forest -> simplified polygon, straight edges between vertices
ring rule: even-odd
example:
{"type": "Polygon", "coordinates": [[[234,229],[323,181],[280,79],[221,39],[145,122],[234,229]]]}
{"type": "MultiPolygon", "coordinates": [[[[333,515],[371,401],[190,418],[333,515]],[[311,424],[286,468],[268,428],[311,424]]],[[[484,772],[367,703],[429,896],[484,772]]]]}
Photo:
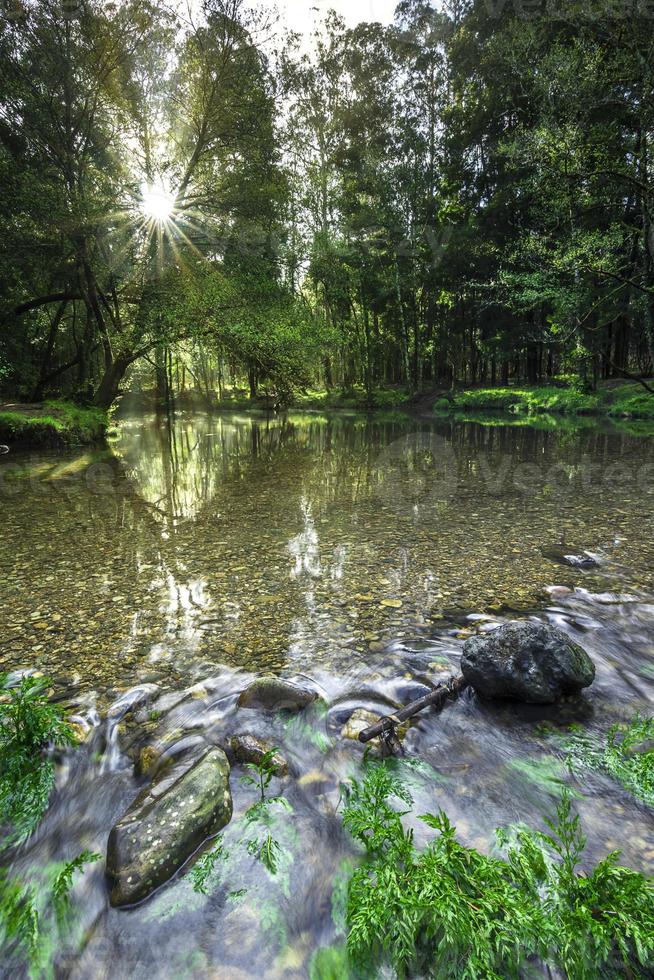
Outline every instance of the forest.
{"type": "Polygon", "coordinates": [[[0,980],[648,980],[654,968],[654,0],[399,0],[393,14],[387,0],[278,0],[279,10],[266,0],[0,0],[0,980]]]}
{"type": "Polygon", "coordinates": [[[584,0],[554,7],[523,3],[401,0],[392,25],[363,22],[351,29],[332,12],[309,46],[281,27],[270,7],[251,8],[244,0],[207,0],[187,10],[164,3],[87,0],[12,0],[2,22],[0,84],[1,275],[0,392],[28,403],[56,396],[107,409],[128,381],[156,392],[195,390],[210,400],[231,386],[270,392],[281,405],[303,390],[361,387],[370,402],[375,390],[394,385],[412,393],[463,386],[566,381],[587,392],[603,379],[648,377],[654,361],[653,94],[652,30],[649,6],[584,0]]]}

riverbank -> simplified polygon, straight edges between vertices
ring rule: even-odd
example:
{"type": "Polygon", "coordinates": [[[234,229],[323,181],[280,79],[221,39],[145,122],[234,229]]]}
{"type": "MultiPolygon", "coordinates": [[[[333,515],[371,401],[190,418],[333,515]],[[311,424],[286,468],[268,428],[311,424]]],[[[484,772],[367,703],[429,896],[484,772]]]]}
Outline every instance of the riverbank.
{"type": "Polygon", "coordinates": [[[101,441],[106,434],[108,423],[107,412],[98,408],[81,407],[70,402],[55,400],[30,404],[13,403],[0,405],[0,443],[8,445],[10,449],[36,447],[59,448],[81,444],[89,444],[101,441]]]}
{"type": "Polygon", "coordinates": [[[654,420],[654,395],[637,383],[627,383],[616,386],[605,386],[592,393],[584,393],[570,387],[545,386],[529,388],[506,388],[470,389],[449,394],[436,399],[433,407],[435,412],[467,413],[507,412],[522,416],[544,415],[593,416],[631,419],[654,420]]]}

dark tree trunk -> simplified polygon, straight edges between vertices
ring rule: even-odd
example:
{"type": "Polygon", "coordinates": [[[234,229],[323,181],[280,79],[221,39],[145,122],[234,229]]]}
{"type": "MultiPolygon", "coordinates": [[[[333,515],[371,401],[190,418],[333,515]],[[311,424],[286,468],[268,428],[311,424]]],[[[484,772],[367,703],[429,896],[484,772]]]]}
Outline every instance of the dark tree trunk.
{"type": "Polygon", "coordinates": [[[94,403],[98,408],[109,409],[118,395],[120,385],[131,362],[131,359],[125,355],[116,358],[105,371],[94,397],[94,403]]]}

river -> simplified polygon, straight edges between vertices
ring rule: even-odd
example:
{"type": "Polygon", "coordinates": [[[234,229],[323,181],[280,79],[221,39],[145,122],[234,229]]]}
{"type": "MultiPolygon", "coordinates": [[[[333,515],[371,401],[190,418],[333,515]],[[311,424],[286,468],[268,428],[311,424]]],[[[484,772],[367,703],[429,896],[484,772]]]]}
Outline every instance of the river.
{"type": "MultiPolygon", "coordinates": [[[[84,846],[104,853],[108,832],[145,782],[133,770],[142,746],[200,735],[213,743],[238,730],[266,736],[281,747],[295,775],[277,785],[294,808],[279,834],[289,860],[274,878],[249,856],[229,858],[220,885],[206,897],[194,892],[184,872],[136,909],[109,909],[102,865],[89,869],[75,893],[76,920],[68,948],[59,951],[59,975],[79,978],[120,977],[306,978],[314,949],[335,940],[333,887],[354,851],[342,829],[337,810],[344,780],[359,771],[362,748],[339,734],[354,706],[384,713],[456,671],[465,637],[512,618],[529,616],[561,627],[589,651],[598,669],[595,683],[580,701],[547,708],[482,704],[470,696],[415,721],[406,738],[407,759],[400,765],[421,813],[444,807],[465,843],[489,851],[495,827],[522,820],[536,825],[552,808],[563,781],[574,787],[592,861],[620,846],[625,864],[654,873],[654,826],[646,811],[614,783],[599,775],[568,776],[541,725],[581,722],[591,731],[651,709],[654,689],[654,441],[635,429],[581,420],[573,426],[544,421],[539,428],[501,421],[414,420],[402,414],[374,417],[291,413],[279,418],[200,414],[124,417],[109,449],[86,452],[13,454],[0,460],[2,620],[0,670],[38,669],[52,678],[56,696],[90,733],[84,745],[61,759],[54,798],[40,829],[13,859],[15,872],[76,855],[84,846]],[[256,674],[272,671],[318,690],[329,705],[327,712],[284,718],[236,709],[236,696],[256,674]],[[109,710],[138,685],[153,685],[146,710],[109,710]]],[[[235,822],[253,797],[232,772],[235,822]]],[[[1,976],[17,975],[5,964],[1,976]]]]}

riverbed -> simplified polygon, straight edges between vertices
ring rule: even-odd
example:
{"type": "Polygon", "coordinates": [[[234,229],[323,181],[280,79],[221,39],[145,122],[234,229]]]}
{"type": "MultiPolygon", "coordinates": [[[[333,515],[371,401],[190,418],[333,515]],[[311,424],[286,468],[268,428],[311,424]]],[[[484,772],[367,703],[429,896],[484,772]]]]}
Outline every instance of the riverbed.
{"type": "MultiPolygon", "coordinates": [[[[289,761],[292,775],[275,783],[294,809],[278,831],[288,858],[280,875],[271,876],[234,842],[220,881],[207,897],[194,892],[184,871],[143,905],[125,911],[109,909],[102,865],[89,869],[75,893],[76,920],[69,947],[60,951],[60,975],[75,977],[307,977],[315,948],[339,940],[335,887],[355,853],[341,826],[338,809],[345,781],[360,771],[362,748],[340,734],[354,707],[382,713],[456,672],[465,637],[511,619],[529,617],[561,627],[586,648],[596,663],[597,681],[582,699],[552,709],[483,704],[470,696],[417,719],[405,738],[406,759],[398,764],[415,797],[417,813],[445,808],[465,843],[489,851],[495,827],[521,821],[537,825],[566,782],[575,791],[592,861],[620,846],[625,864],[654,873],[654,826],[650,812],[604,776],[567,774],[542,725],[579,723],[594,731],[653,708],[654,688],[654,440],[607,423],[534,427],[500,421],[417,420],[401,414],[374,417],[291,413],[279,417],[198,414],[124,417],[109,449],[10,455],[0,461],[2,618],[0,671],[39,670],[52,678],[55,695],[88,734],[81,748],[63,758],[51,807],[37,834],[14,859],[16,872],[77,854],[84,846],[104,853],[110,828],[147,780],[134,772],[142,747],[199,735],[216,744],[235,731],[253,732],[278,744],[289,761]],[[254,676],[275,672],[318,691],[328,708],[291,717],[239,710],[235,699],[254,676]],[[133,711],[110,711],[126,693],[147,684],[148,698],[133,711]]],[[[236,821],[253,799],[236,766],[231,773],[236,821]]]]}

